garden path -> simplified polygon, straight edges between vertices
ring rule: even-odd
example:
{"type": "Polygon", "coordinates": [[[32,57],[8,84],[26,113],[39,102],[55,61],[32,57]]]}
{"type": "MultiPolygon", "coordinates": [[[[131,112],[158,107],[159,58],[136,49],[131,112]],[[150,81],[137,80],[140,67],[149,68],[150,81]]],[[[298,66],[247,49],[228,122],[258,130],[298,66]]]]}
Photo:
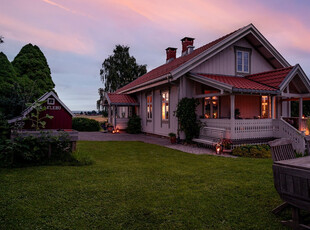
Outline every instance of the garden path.
{"type": "Polygon", "coordinates": [[[168,138],[155,136],[154,135],[138,134],[133,134],[123,133],[115,134],[99,132],[79,132],[79,140],[88,141],[139,141],[147,143],[154,144],[181,151],[188,153],[199,155],[205,154],[210,155],[222,156],[227,157],[235,157],[230,155],[226,154],[217,155],[214,150],[211,149],[198,147],[194,146],[177,144],[171,144],[168,138]]]}

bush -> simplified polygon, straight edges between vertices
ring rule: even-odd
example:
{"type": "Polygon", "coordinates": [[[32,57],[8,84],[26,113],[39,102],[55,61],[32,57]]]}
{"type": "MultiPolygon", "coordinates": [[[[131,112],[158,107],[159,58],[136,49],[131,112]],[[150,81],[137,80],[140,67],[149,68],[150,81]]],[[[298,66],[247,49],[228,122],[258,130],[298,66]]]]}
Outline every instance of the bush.
{"type": "Polygon", "coordinates": [[[244,145],[246,146],[241,146],[234,149],[233,148],[232,155],[237,156],[243,157],[262,158],[269,158],[271,157],[271,153],[270,148],[268,145],[244,145]]]}
{"type": "Polygon", "coordinates": [[[129,119],[128,124],[127,122],[127,127],[126,131],[129,133],[134,134],[141,133],[141,119],[140,117],[135,115],[130,118],[129,119]]]}
{"type": "Polygon", "coordinates": [[[29,136],[23,137],[19,136],[12,140],[6,140],[4,144],[0,145],[0,166],[5,167],[15,167],[32,165],[60,164],[65,163],[75,164],[80,165],[79,159],[74,156],[71,151],[71,145],[70,140],[68,134],[64,132],[57,136],[52,136],[47,132],[41,132],[41,136],[29,136]]]}
{"type": "Polygon", "coordinates": [[[186,142],[191,142],[193,138],[198,136],[199,135],[200,125],[199,121],[197,121],[196,111],[196,107],[199,105],[199,101],[197,99],[191,98],[182,98],[177,105],[176,116],[178,119],[181,131],[184,131],[186,138],[186,142]]]}
{"type": "Polygon", "coordinates": [[[73,118],[72,123],[72,127],[74,130],[81,131],[99,131],[100,129],[100,123],[97,121],[92,119],[84,118],[73,118]]]}

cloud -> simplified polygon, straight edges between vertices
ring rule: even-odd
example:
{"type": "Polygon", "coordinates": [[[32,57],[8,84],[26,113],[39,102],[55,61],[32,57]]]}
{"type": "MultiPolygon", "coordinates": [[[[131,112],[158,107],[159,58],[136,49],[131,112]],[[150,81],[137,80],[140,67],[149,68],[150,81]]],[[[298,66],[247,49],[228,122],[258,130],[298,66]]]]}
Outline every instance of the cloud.
{"type": "Polygon", "coordinates": [[[78,34],[67,34],[59,33],[46,29],[41,29],[37,27],[31,25],[20,20],[4,16],[6,15],[0,15],[0,24],[2,31],[5,35],[5,37],[19,41],[22,41],[26,43],[33,43],[45,47],[61,51],[71,52],[79,54],[90,54],[94,52],[94,48],[92,42],[88,39],[78,34]]]}
{"type": "Polygon", "coordinates": [[[57,7],[68,12],[70,12],[70,13],[79,15],[88,17],[92,19],[93,19],[95,18],[90,15],[77,11],[73,10],[58,3],[54,2],[50,0],[41,0],[46,3],[57,7]]]}

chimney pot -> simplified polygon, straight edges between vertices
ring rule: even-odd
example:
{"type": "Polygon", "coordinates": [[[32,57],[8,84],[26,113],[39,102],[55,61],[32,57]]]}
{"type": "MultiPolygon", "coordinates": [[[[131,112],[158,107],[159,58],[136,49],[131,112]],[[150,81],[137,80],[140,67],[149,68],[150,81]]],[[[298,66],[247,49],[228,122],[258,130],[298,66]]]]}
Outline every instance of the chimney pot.
{"type": "Polygon", "coordinates": [[[182,56],[186,55],[188,50],[187,46],[188,47],[189,46],[193,46],[194,42],[194,39],[196,38],[187,37],[183,37],[185,38],[181,39],[182,45],[182,56]]]}
{"type": "Polygon", "coordinates": [[[175,58],[176,60],[176,52],[177,48],[169,47],[166,49],[166,63],[168,63],[174,60],[175,58]]]}

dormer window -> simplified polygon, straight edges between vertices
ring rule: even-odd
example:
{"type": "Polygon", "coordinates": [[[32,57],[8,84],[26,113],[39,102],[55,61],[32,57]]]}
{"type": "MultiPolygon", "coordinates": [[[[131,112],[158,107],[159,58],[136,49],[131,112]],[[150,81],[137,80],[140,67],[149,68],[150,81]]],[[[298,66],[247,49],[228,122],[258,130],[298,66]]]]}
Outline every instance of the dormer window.
{"type": "Polygon", "coordinates": [[[236,72],[239,73],[250,73],[250,50],[246,49],[238,49],[237,47],[236,52],[236,72]]]}

